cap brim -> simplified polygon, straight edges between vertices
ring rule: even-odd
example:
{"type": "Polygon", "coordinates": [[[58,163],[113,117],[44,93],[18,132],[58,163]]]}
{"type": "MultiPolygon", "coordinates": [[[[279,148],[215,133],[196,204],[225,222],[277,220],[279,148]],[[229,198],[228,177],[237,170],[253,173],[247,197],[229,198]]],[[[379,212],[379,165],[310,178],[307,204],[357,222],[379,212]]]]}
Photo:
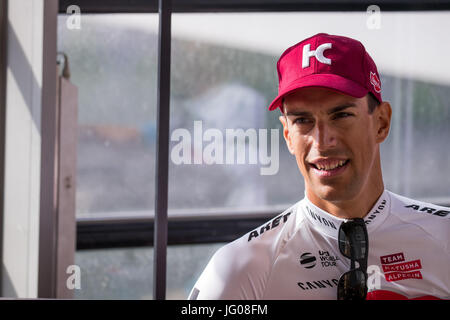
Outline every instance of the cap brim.
{"type": "Polygon", "coordinates": [[[341,93],[349,95],[356,98],[362,98],[370,91],[354,81],[348,79],[334,74],[313,74],[306,77],[300,79],[292,83],[281,91],[278,95],[272,102],[269,106],[270,111],[274,110],[281,106],[281,102],[284,97],[289,94],[299,89],[309,87],[322,87],[337,91],[341,93]]]}

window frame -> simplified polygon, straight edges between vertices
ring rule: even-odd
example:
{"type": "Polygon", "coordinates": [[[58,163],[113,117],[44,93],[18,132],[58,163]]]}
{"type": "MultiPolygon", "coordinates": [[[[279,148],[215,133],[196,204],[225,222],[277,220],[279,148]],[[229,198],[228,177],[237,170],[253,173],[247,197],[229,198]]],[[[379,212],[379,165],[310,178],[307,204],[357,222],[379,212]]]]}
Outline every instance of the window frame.
{"type": "MultiPolygon", "coordinates": [[[[340,0],[229,0],[172,0],[172,7],[171,12],[176,13],[209,12],[277,12],[300,11],[365,11],[368,6],[374,4],[373,1],[355,0],[344,1],[340,0]]],[[[82,13],[154,13],[158,12],[158,0],[134,0],[130,1],[116,0],[59,0],[60,13],[66,13],[64,9],[72,5],[77,5],[82,9],[82,13]]],[[[450,10],[450,0],[438,0],[431,3],[422,0],[380,0],[376,3],[384,11],[430,11],[450,10]]]]}

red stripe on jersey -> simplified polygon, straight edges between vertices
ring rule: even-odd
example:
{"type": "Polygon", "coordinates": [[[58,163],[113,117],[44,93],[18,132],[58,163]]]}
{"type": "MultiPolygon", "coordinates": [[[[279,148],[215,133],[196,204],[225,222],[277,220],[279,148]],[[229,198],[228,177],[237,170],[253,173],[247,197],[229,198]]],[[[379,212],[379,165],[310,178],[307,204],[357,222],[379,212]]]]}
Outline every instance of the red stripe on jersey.
{"type": "Polygon", "coordinates": [[[434,296],[428,295],[409,299],[405,296],[401,294],[386,290],[378,290],[367,293],[366,301],[367,300],[444,300],[434,296]]]}

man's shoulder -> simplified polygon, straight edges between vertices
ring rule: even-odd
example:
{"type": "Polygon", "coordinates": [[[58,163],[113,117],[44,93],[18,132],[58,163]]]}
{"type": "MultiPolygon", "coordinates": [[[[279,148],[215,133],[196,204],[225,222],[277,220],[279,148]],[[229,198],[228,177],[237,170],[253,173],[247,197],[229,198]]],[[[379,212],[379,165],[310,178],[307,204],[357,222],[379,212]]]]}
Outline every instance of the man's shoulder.
{"type": "Polygon", "coordinates": [[[424,219],[434,217],[441,218],[437,220],[445,220],[450,222],[450,207],[448,207],[431,203],[422,200],[418,200],[410,198],[390,192],[391,200],[391,210],[394,214],[398,213],[415,220],[416,219],[424,219]]]}
{"type": "Polygon", "coordinates": [[[299,202],[274,217],[269,219],[264,223],[257,227],[249,231],[244,235],[220,248],[215,254],[216,258],[221,257],[228,257],[227,259],[234,257],[242,262],[247,262],[243,265],[249,266],[255,263],[261,266],[264,261],[272,261],[276,256],[279,250],[289,239],[295,231],[299,202]]]}
{"type": "Polygon", "coordinates": [[[199,299],[233,299],[237,297],[251,299],[261,298],[265,290],[265,285],[268,276],[279,251],[286,239],[290,235],[290,231],[295,224],[296,204],[276,216],[270,219],[265,223],[235,240],[221,247],[213,256],[197,282],[196,287],[200,292],[199,299]]]}
{"type": "MultiPolygon", "coordinates": [[[[400,219],[401,223],[405,225],[409,224],[415,226],[416,230],[420,230],[426,234],[430,238],[434,239],[440,245],[444,246],[447,252],[450,250],[450,208],[420,200],[413,199],[390,192],[391,200],[391,215],[393,215],[400,219]]],[[[418,236],[420,235],[415,233],[414,235],[418,236]]]]}
{"type": "Polygon", "coordinates": [[[274,240],[282,234],[286,236],[290,236],[290,232],[286,231],[291,231],[295,228],[296,222],[297,209],[300,202],[298,202],[274,217],[269,219],[264,223],[256,228],[250,231],[242,237],[248,242],[255,242],[255,239],[268,240],[274,240]]]}

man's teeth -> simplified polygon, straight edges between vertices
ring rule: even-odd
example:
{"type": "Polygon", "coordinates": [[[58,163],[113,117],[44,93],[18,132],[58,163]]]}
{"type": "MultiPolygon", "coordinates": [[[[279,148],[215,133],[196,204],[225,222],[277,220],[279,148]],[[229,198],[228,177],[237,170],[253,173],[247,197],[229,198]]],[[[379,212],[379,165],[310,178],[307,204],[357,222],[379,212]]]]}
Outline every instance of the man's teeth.
{"type": "Polygon", "coordinates": [[[338,167],[339,167],[343,166],[346,162],[345,159],[334,164],[316,164],[316,167],[320,170],[332,170],[338,167]]]}

